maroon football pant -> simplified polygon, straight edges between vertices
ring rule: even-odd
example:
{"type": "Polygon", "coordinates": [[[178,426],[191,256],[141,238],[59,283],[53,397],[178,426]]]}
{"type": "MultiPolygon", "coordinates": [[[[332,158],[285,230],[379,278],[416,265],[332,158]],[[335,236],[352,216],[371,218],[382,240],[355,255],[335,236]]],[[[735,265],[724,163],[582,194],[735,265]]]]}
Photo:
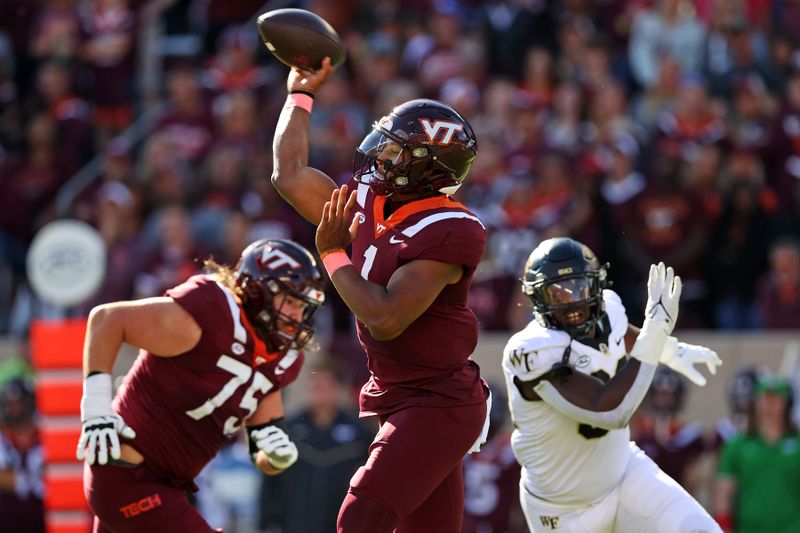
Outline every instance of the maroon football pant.
{"type": "Polygon", "coordinates": [[[112,532],[116,533],[145,531],[149,533],[198,532],[215,532],[189,502],[184,490],[172,486],[152,475],[142,466],[132,468],[108,465],[91,467],[84,464],[84,493],[91,508],[95,515],[94,526],[94,533],[112,532]]]}
{"type": "Polygon", "coordinates": [[[338,533],[383,532],[419,533],[423,532],[458,533],[462,526],[464,489],[461,461],[481,433],[486,413],[486,404],[447,408],[417,407],[403,409],[385,418],[370,448],[370,454],[365,465],[359,468],[351,480],[350,487],[339,513],[337,527],[338,533]]]}

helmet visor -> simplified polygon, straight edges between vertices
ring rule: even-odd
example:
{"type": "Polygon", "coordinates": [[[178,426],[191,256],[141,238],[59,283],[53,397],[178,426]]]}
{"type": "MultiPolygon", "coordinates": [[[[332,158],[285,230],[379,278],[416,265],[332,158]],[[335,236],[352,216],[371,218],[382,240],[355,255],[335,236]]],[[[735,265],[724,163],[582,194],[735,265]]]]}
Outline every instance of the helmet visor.
{"type": "Polygon", "coordinates": [[[356,151],[354,162],[354,176],[366,178],[360,182],[369,183],[374,180],[383,181],[387,173],[392,171],[398,165],[408,158],[408,153],[398,139],[388,136],[385,132],[378,130],[373,130],[362,142],[356,151]]]}
{"type": "Polygon", "coordinates": [[[542,295],[545,303],[552,306],[559,305],[568,305],[583,302],[590,299],[592,295],[592,284],[589,278],[582,277],[559,280],[553,282],[545,286],[542,295]]]}
{"type": "Polygon", "coordinates": [[[401,130],[390,132],[377,127],[365,138],[357,149],[354,157],[353,174],[357,182],[366,184],[379,189],[385,189],[384,194],[398,187],[404,187],[413,181],[412,170],[414,161],[419,161],[429,155],[429,148],[423,145],[410,140],[408,134],[401,130]]]}

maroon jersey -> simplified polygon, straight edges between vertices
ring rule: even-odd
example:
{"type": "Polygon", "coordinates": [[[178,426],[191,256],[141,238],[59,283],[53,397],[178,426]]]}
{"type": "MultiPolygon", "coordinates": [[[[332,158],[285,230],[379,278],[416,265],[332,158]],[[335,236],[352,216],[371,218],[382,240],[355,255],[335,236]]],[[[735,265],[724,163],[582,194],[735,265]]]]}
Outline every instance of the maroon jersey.
{"type": "Polygon", "coordinates": [[[520,533],[527,530],[522,523],[515,524],[511,519],[512,515],[522,516],[519,494],[520,467],[515,459],[510,441],[510,434],[500,434],[483,446],[479,453],[466,455],[463,460],[465,496],[464,501],[464,518],[461,533],[520,533]]]}
{"type": "Polygon", "coordinates": [[[483,403],[488,395],[481,382],[477,363],[468,359],[477,344],[477,319],[467,305],[468,292],[474,272],[482,257],[486,241],[486,231],[479,219],[460,204],[445,196],[437,196],[408,203],[384,219],[384,207],[387,197],[375,195],[368,186],[351,181],[351,187],[357,187],[357,216],[361,218],[361,226],[352,246],[352,262],[364,279],[385,287],[397,268],[413,260],[424,259],[464,265],[464,275],[459,282],[445,287],[428,309],[395,339],[384,341],[375,340],[364,325],[357,320],[358,336],[366,352],[371,376],[361,390],[360,405],[362,416],[390,413],[409,406],[439,407],[483,403]]]}
{"type": "Polygon", "coordinates": [[[670,429],[670,436],[666,439],[657,439],[651,427],[645,427],[635,440],[636,444],[667,474],[684,487],[686,482],[685,475],[688,467],[698,458],[705,448],[702,427],[699,423],[681,424],[676,421],[670,429]]]}
{"type": "Polygon", "coordinates": [[[251,415],[264,396],[289,384],[296,378],[304,360],[302,354],[292,350],[281,356],[267,353],[263,342],[256,336],[242,311],[234,294],[209,276],[199,275],[166,292],[193,317],[202,330],[200,341],[189,351],[176,357],[160,357],[142,350],[114,400],[114,409],[138,435],[130,442],[145,458],[148,465],[164,471],[177,481],[190,482],[242,426],[243,420],[251,415]]]}

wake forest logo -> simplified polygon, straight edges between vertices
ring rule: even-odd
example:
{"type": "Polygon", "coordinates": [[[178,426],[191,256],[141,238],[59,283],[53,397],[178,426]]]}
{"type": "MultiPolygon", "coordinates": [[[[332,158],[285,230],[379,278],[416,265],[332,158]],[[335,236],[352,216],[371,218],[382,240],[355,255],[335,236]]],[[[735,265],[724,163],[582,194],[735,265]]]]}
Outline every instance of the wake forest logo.
{"type": "Polygon", "coordinates": [[[540,520],[543,526],[552,530],[554,530],[558,527],[558,523],[559,517],[555,516],[548,516],[540,515],[540,520]]]}
{"type": "Polygon", "coordinates": [[[530,372],[534,368],[533,360],[533,356],[537,355],[537,351],[527,352],[522,349],[514,349],[510,354],[509,358],[513,366],[520,367],[524,365],[526,372],[530,372]]]}

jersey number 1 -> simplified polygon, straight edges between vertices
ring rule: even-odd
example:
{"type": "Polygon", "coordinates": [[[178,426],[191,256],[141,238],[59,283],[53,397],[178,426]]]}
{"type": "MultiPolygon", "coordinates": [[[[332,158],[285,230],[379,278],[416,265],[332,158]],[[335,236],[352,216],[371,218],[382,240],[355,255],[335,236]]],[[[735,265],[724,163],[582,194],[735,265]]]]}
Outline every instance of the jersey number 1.
{"type": "Polygon", "coordinates": [[[373,265],[378,250],[376,246],[371,245],[364,251],[364,262],[360,274],[363,279],[368,280],[368,276],[371,269],[373,265]]]}

